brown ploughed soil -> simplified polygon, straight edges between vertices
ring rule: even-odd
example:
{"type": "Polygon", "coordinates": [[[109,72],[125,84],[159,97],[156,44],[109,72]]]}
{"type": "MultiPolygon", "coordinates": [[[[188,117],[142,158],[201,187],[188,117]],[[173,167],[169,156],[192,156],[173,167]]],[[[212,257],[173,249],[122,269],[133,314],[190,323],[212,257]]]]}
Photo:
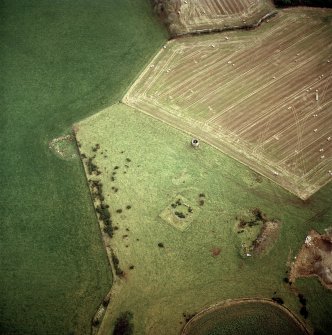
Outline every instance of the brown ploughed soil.
{"type": "Polygon", "coordinates": [[[292,265],[289,279],[293,282],[298,277],[318,276],[322,284],[332,290],[332,230],[328,231],[325,235],[321,235],[312,229],[308,235],[296,258],[296,261],[292,265]]]}

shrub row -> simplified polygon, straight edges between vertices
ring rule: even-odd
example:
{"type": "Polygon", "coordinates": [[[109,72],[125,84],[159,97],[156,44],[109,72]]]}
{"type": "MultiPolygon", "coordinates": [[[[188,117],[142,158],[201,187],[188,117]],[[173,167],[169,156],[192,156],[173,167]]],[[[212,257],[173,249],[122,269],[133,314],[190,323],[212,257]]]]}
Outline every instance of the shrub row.
{"type": "Polygon", "coordinates": [[[105,204],[104,200],[103,191],[103,187],[102,183],[98,180],[89,180],[93,198],[99,200],[100,204],[96,207],[96,211],[100,220],[103,221],[104,225],[104,232],[108,234],[111,237],[113,237],[115,226],[113,229],[111,214],[109,210],[109,205],[105,204]]]}
{"type": "Polygon", "coordinates": [[[115,269],[116,275],[119,275],[117,276],[122,277],[124,274],[123,270],[121,269],[119,265],[119,261],[118,257],[114,254],[113,249],[111,252],[113,264],[115,269]]]}
{"type": "Polygon", "coordinates": [[[275,5],[280,7],[291,6],[305,6],[322,7],[326,7],[331,8],[332,6],[332,0],[274,0],[275,5]]]}

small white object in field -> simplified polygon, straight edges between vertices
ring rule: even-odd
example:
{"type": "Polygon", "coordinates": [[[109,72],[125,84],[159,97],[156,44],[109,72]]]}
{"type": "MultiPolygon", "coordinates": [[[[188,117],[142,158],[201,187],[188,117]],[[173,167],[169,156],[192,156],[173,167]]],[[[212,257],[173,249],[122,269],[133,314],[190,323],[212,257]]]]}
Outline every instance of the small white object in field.
{"type": "Polygon", "coordinates": [[[195,138],[193,138],[191,142],[192,146],[194,147],[198,147],[199,145],[199,140],[195,138]]]}
{"type": "Polygon", "coordinates": [[[251,257],[251,254],[249,253],[246,254],[247,257],[251,257]]]}
{"type": "Polygon", "coordinates": [[[164,45],[163,48],[166,49],[166,45],[164,45]]]}
{"type": "Polygon", "coordinates": [[[289,106],[288,109],[289,110],[293,107],[289,106]]]}
{"type": "Polygon", "coordinates": [[[317,127],[315,130],[314,128],[314,132],[317,132],[318,131],[317,127]]]}
{"type": "Polygon", "coordinates": [[[274,171],[273,170],[273,175],[276,176],[280,175],[279,174],[278,172],[274,171]]]}
{"type": "Polygon", "coordinates": [[[319,99],[318,92],[316,90],[316,97],[315,98],[317,102],[319,99]]]}
{"type": "Polygon", "coordinates": [[[228,40],[230,39],[226,36],[225,39],[228,40]]]}
{"type": "Polygon", "coordinates": [[[275,75],[274,77],[273,75],[273,79],[276,79],[275,75]]]}
{"type": "Polygon", "coordinates": [[[320,147],[319,152],[323,152],[324,150],[325,149],[321,148],[320,147]]]}
{"type": "Polygon", "coordinates": [[[330,141],[331,140],[331,136],[330,135],[327,139],[327,141],[330,141]]]}
{"type": "Polygon", "coordinates": [[[311,236],[308,235],[305,240],[305,244],[308,245],[312,244],[311,243],[311,239],[312,240],[311,236]]]}
{"type": "Polygon", "coordinates": [[[232,65],[233,66],[235,66],[234,62],[232,65]]]}
{"type": "Polygon", "coordinates": [[[233,62],[229,61],[228,60],[228,64],[231,64],[233,62]]]}
{"type": "Polygon", "coordinates": [[[323,155],[319,158],[324,159],[326,157],[323,155]]]}
{"type": "Polygon", "coordinates": [[[332,170],[329,170],[328,172],[331,176],[332,174],[332,170]]]}

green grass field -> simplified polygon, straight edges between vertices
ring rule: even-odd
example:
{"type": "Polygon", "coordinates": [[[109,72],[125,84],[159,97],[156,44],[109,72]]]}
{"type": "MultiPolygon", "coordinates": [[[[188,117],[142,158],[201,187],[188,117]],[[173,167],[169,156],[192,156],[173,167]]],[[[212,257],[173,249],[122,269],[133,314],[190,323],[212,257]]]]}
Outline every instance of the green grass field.
{"type": "Polygon", "coordinates": [[[1,0],[0,5],[0,151],[1,158],[0,171],[1,188],[0,197],[0,334],[39,334],[87,334],[90,330],[90,322],[101,300],[111,287],[112,280],[80,159],[61,160],[48,149],[48,142],[54,138],[69,133],[71,124],[119,100],[128,86],[154,53],[166,40],[166,33],[154,17],[148,0],[99,1],[1,0]]]}
{"type": "Polygon", "coordinates": [[[283,282],[287,268],[286,263],[294,257],[304,240],[309,229],[314,228],[321,232],[331,224],[331,204],[332,184],[327,185],[305,202],[268,180],[260,177],[251,170],[211,147],[203,143],[199,149],[193,149],[190,144],[191,137],[123,104],[117,104],[79,123],[78,139],[81,144],[81,151],[88,157],[96,156],[93,161],[102,173],[98,176],[87,176],[92,179],[100,179],[103,185],[105,201],[110,207],[114,226],[119,227],[111,241],[111,246],[120,260],[120,267],[125,271],[125,277],[117,281],[113,288],[112,302],[109,306],[99,334],[109,334],[118,315],[127,310],[133,312],[135,334],[178,334],[185,323],[183,313],[191,314],[221,300],[248,297],[272,298],[274,292],[284,300],[286,305],[298,314],[301,307],[296,294],[300,292],[308,297],[310,325],[326,333],[332,326],[332,293],[322,287],[316,280],[313,292],[311,280],[300,281],[299,291],[295,285],[291,287],[283,282]],[[255,258],[244,258],[240,256],[241,241],[236,232],[236,217],[257,206],[270,218],[281,221],[281,231],[278,239],[267,255],[255,258]],[[159,216],[173,205],[180,195],[191,208],[199,211],[192,222],[182,231],[159,216]],[[213,256],[213,248],[220,248],[220,255],[213,256]],[[204,204],[201,203],[200,193],[204,193],[204,204]],[[96,152],[91,149],[100,144],[100,149],[96,152]]]}

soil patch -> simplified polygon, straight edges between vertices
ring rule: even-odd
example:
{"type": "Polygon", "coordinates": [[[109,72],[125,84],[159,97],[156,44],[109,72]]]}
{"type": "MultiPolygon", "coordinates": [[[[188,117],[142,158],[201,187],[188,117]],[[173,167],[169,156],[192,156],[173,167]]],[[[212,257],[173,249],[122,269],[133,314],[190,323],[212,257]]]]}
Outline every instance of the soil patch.
{"type": "Polygon", "coordinates": [[[307,236],[304,243],[299,252],[294,263],[292,263],[289,280],[293,282],[299,277],[317,276],[323,285],[332,290],[332,230],[330,229],[325,234],[321,235],[312,229],[307,236]]]}
{"type": "Polygon", "coordinates": [[[270,250],[274,243],[277,239],[279,235],[280,227],[280,223],[278,222],[269,221],[264,223],[258,236],[253,243],[253,253],[257,255],[261,255],[266,253],[270,250]]]}

